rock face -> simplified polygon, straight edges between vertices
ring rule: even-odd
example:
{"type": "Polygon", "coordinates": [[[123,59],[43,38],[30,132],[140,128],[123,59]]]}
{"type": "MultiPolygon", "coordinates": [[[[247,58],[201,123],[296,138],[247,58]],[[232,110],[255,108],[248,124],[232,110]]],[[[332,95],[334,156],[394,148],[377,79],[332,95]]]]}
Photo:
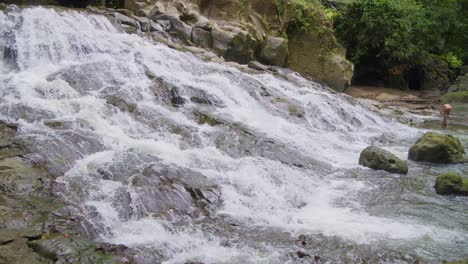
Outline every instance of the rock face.
{"type": "Polygon", "coordinates": [[[51,193],[52,186],[56,184],[52,175],[46,169],[27,158],[31,153],[23,146],[23,142],[16,138],[16,126],[0,121],[0,199],[1,203],[0,226],[0,263],[28,263],[32,264],[51,263],[126,263],[108,254],[106,250],[101,249],[101,245],[75,235],[67,235],[77,233],[78,228],[76,220],[72,218],[60,200],[51,193]]]}
{"type": "Polygon", "coordinates": [[[464,149],[459,140],[451,135],[444,135],[432,132],[428,132],[422,137],[410,148],[408,157],[410,160],[419,161],[438,163],[458,163],[464,161],[464,149]]]}
{"type": "Polygon", "coordinates": [[[233,61],[243,64],[246,64],[251,61],[255,59],[255,55],[259,48],[259,44],[250,34],[238,33],[234,38],[229,44],[229,47],[224,56],[226,60],[233,61]]]}
{"type": "Polygon", "coordinates": [[[464,73],[464,74],[459,76],[455,82],[449,87],[448,91],[451,92],[464,91],[468,91],[468,73],[464,73]]]}
{"type": "Polygon", "coordinates": [[[305,32],[307,33],[299,33],[291,35],[289,39],[289,57],[288,64],[289,68],[302,74],[310,76],[317,80],[325,83],[335,90],[341,92],[345,90],[349,86],[353,73],[353,66],[345,57],[345,50],[339,46],[332,33],[305,32]]]}
{"type": "Polygon", "coordinates": [[[460,174],[452,172],[448,172],[437,177],[435,185],[436,193],[440,195],[459,195],[468,196],[468,179],[464,179],[460,174]]]}
{"type": "Polygon", "coordinates": [[[429,90],[442,91],[447,89],[450,85],[450,80],[449,76],[454,74],[449,67],[448,63],[436,57],[432,57],[428,64],[425,68],[424,83],[424,89],[429,90]]]}
{"type": "Polygon", "coordinates": [[[270,65],[274,65],[282,67],[286,66],[288,58],[289,53],[288,48],[288,43],[286,39],[278,37],[268,37],[261,50],[260,56],[260,60],[265,63],[270,65]]]}
{"type": "MultiPolygon", "coordinates": [[[[124,32],[133,34],[148,33],[156,41],[162,42],[170,46],[174,44],[188,46],[195,46],[212,51],[221,56],[226,60],[244,64],[257,60],[265,64],[289,68],[313,79],[324,83],[340,93],[349,86],[353,73],[353,66],[345,57],[345,50],[337,41],[334,35],[331,21],[325,15],[319,4],[313,2],[299,1],[254,0],[250,1],[238,0],[180,0],[176,1],[162,0],[122,0],[108,2],[108,6],[123,7],[127,9],[101,9],[89,7],[91,11],[110,16],[112,21],[116,22],[124,32]],[[305,18],[298,18],[298,9],[303,14],[312,14],[313,25],[292,30],[290,26],[305,18]]],[[[6,3],[23,4],[44,4],[83,7],[88,5],[101,6],[105,5],[107,1],[90,0],[76,0],[72,1],[56,0],[10,0],[6,3]]]]}
{"type": "Polygon", "coordinates": [[[383,170],[392,173],[407,174],[408,170],[408,167],[405,161],[403,161],[393,154],[388,151],[382,149],[374,146],[369,146],[362,151],[360,155],[359,162],[360,165],[376,170],[383,170]]]}
{"type": "MultiPolygon", "coordinates": [[[[125,0],[125,7],[138,15],[143,15],[160,24],[163,32],[156,30],[151,32],[154,40],[161,41],[161,37],[185,45],[194,45],[213,51],[228,61],[232,61],[244,64],[257,60],[265,64],[283,67],[288,67],[304,75],[326,84],[336,91],[342,92],[350,83],[353,73],[353,66],[345,57],[345,50],[336,40],[332,28],[332,24],[324,14],[320,6],[311,1],[306,4],[293,1],[255,0],[250,1],[234,0],[181,0],[177,1],[159,0],[144,1],[134,0],[125,0]],[[297,22],[296,12],[299,5],[309,5],[303,11],[308,14],[313,14],[314,26],[295,30],[289,29],[290,25],[297,22]]],[[[124,28],[128,32],[135,32],[128,28],[124,28]]]]}

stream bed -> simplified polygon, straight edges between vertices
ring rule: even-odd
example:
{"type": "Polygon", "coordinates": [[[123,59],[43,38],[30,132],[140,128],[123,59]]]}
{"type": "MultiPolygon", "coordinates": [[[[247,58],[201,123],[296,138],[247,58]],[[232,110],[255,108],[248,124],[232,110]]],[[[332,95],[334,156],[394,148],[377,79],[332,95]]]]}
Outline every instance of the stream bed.
{"type": "MultiPolygon", "coordinates": [[[[370,170],[358,165],[359,151],[372,144],[385,148],[406,159],[408,148],[428,129],[438,129],[437,121],[429,121],[416,128],[400,124],[346,95],[331,93],[321,85],[284,69],[277,74],[245,71],[241,68],[203,61],[191,54],[178,51],[140,36],[127,34],[103,16],[80,11],[57,10],[43,7],[24,8],[10,7],[0,12],[0,116],[3,121],[18,124],[20,137],[35,154],[32,159],[45,165],[50,173],[59,176],[54,191],[66,203],[69,210],[80,222],[82,233],[94,240],[125,245],[137,251],[136,263],[416,263],[441,263],[445,260],[462,259],[468,255],[468,198],[436,195],[433,186],[437,175],[452,169],[468,176],[468,164],[438,165],[409,162],[409,174],[403,176],[370,170]]],[[[467,105],[454,107],[448,132],[457,135],[468,148],[467,105]]]]}

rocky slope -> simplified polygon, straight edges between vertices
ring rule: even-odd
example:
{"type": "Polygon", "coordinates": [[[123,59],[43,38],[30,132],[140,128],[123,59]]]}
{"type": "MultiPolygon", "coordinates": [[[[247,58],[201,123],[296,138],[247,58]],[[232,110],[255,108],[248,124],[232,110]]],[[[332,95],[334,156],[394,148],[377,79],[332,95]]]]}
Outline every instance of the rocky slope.
{"type": "Polygon", "coordinates": [[[259,61],[263,64],[289,68],[315,80],[323,83],[340,92],[349,86],[353,73],[353,66],[345,57],[345,50],[337,41],[334,35],[331,21],[327,18],[319,4],[312,1],[236,0],[178,0],[174,1],[164,0],[127,0],[123,2],[99,1],[8,0],[7,3],[24,4],[64,5],[78,7],[107,3],[116,7],[125,7],[125,9],[110,9],[98,11],[115,17],[121,24],[123,29],[131,33],[146,33],[152,38],[160,42],[184,45],[186,50],[201,53],[193,47],[202,48],[213,52],[226,60],[246,64],[252,61],[259,61]]]}
{"type": "Polygon", "coordinates": [[[136,14],[158,21],[169,18],[183,30],[178,32],[186,43],[213,50],[227,60],[246,64],[252,60],[258,60],[265,64],[286,67],[317,80],[325,83],[337,91],[343,91],[348,85],[352,77],[353,67],[351,63],[345,59],[345,51],[337,42],[333,33],[331,21],[327,18],[319,5],[313,2],[260,0],[251,1],[237,0],[225,0],[219,1],[203,0],[199,1],[193,0],[168,1],[162,0],[144,1],[128,0],[124,6],[136,14]]]}
{"type": "Polygon", "coordinates": [[[26,149],[21,139],[16,136],[16,125],[0,122],[0,263],[23,263],[34,264],[55,262],[56,263],[129,263],[129,259],[114,257],[105,252],[126,251],[125,247],[114,246],[107,244],[97,244],[79,236],[79,221],[70,215],[59,198],[52,193],[52,188],[56,184],[55,179],[40,163],[35,162],[35,155],[26,149]]]}

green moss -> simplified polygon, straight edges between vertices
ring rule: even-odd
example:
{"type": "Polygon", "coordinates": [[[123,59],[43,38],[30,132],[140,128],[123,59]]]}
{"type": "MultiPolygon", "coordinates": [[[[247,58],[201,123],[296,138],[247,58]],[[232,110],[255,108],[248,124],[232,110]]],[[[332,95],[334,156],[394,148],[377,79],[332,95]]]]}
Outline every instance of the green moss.
{"type": "Polygon", "coordinates": [[[359,160],[359,164],[372,169],[377,170],[383,170],[391,173],[406,174],[408,173],[408,167],[405,161],[401,160],[396,156],[388,151],[379,148],[374,146],[369,146],[361,152],[359,160]]]}
{"type": "Polygon", "coordinates": [[[432,132],[428,132],[422,137],[410,148],[409,153],[409,159],[416,161],[421,161],[437,163],[456,163],[464,161],[464,149],[459,140],[451,135],[444,135],[432,132]]]}
{"type": "Polygon", "coordinates": [[[242,17],[246,17],[248,14],[250,10],[250,5],[248,0],[242,0],[240,1],[239,2],[239,16],[242,17]]]}
{"type": "Polygon", "coordinates": [[[397,110],[394,110],[389,114],[393,117],[400,117],[404,114],[403,111],[396,109],[397,110]]]}
{"type": "Polygon", "coordinates": [[[468,179],[464,179],[460,174],[453,172],[449,172],[441,175],[436,179],[435,189],[437,194],[442,195],[463,195],[468,196],[468,179]]]}
{"type": "Polygon", "coordinates": [[[40,239],[29,242],[29,246],[36,252],[45,258],[54,260],[58,260],[62,263],[95,263],[104,264],[119,263],[114,258],[114,257],[100,250],[98,244],[74,235],[65,236],[61,234],[56,233],[54,234],[49,234],[45,235],[40,239]]]}
{"type": "Polygon", "coordinates": [[[445,263],[447,264],[468,264],[468,259],[464,260],[450,262],[445,263]]]}
{"type": "Polygon", "coordinates": [[[199,124],[209,124],[210,126],[214,126],[218,125],[223,124],[223,123],[219,121],[214,118],[207,115],[199,112],[196,112],[194,113],[198,120],[197,120],[199,124]]]}
{"type": "Polygon", "coordinates": [[[325,30],[324,23],[326,21],[330,21],[329,17],[331,18],[332,16],[327,16],[321,5],[315,1],[311,0],[274,0],[273,3],[277,11],[278,19],[281,22],[286,22],[282,25],[287,27],[282,29],[282,32],[306,32],[315,29],[319,32],[325,30]]]}
{"type": "Polygon", "coordinates": [[[459,91],[457,92],[451,92],[444,95],[440,98],[440,101],[444,103],[452,103],[457,102],[464,103],[468,103],[468,91],[459,91]]]}
{"type": "Polygon", "coordinates": [[[297,114],[299,111],[297,107],[298,106],[293,105],[289,105],[288,108],[288,112],[291,114],[297,114]]]}

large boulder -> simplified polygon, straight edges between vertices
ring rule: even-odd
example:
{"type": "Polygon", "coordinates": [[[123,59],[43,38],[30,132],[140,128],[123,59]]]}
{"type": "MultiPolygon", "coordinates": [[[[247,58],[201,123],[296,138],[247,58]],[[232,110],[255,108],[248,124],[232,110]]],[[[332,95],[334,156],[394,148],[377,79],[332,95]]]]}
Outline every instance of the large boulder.
{"type": "Polygon", "coordinates": [[[451,82],[450,77],[454,75],[453,71],[450,68],[447,62],[439,58],[432,56],[428,64],[424,68],[425,73],[424,76],[424,82],[423,80],[425,90],[444,91],[449,87],[451,82]]]}
{"type": "Polygon", "coordinates": [[[466,73],[464,74],[459,76],[453,84],[449,87],[448,91],[451,92],[464,91],[468,91],[468,73],[466,73]]]}
{"type": "Polygon", "coordinates": [[[464,158],[464,149],[459,140],[451,135],[444,135],[432,132],[427,132],[410,148],[408,157],[410,160],[419,161],[438,163],[456,163],[463,162],[464,158]]]}
{"type": "Polygon", "coordinates": [[[282,67],[286,66],[289,52],[288,49],[288,42],[286,39],[279,37],[268,37],[261,50],[260,56],[260,60],[265,63],[270,65],[274,65],[282,67]]]}
{"type": "Polygon", "coordinates": [[[360,165],[376,170],[383,170],[391,173],[406,174],[408,171],[408,167],[405,161],[402,160],[390,152],[380,148],[373,146],[369,146],[362,151],[360,155],[359,162],[360,165]]]}
{"type": "Polygon", "coordinates": [[[250,61],[255,60],[255,55],[259,48],[259,44],[257,40],[249,34],[244,32],[239,32],[234,38],[229,45],[228,49],[224,55],[224,58],[228,61],[232,61],[237,62],[243,64],[248,64],[250,61]]]}
{"type": "Polygon", "coordinates": [[[319,32],[310,31],[297,33],[290,35],[289,40],[289,57],[288,64],[289,68],[304,75],[310,76],[316,80],[323,82],[338,92],[343,92],[350,84],[353,73],[353,65],[345,57],[345,50],[339,46],[332,32],[325,31],[319,32]]]}
{"type": "Polygon", "coordinates": [[[221,54],[223,54],[229,49],[229,45],[233,40],[235,36],[235,33],[226,31],[221,29],[218,27],[214,27],[211,32],[212,36],[213,45],[213,49],[221,54]]]}
{"type": "Polygon", "coordinates": [[[459,195],[468,196],[468,179],[464,179],[460,174],[452,172],[448,172],[437,177],[435,185],[436,193],[440,195],[459,195]]]}
{"type": "Polygon", "coordinates": [[[216,20],[225,20],[250,24],[250,30],[257,41],[261,41],[262,32],[267,31],[269,35],[257,55],[252,48],[246,48],[245,43],[252,44],[254,43],[238,37],[231,43],[231,49],[228,53],[227,60],[232,60],[243,63],[257,59],[264,63],[281,66],[285,66],[304,75],[326,84],[336,91],[342,92],[350,84],[353,74],[353,64],[346,59],[346,51],[337,41],[334,35],[332,23],[323,12],[320,6],[312,1],[284,1],[262,0],[241,1],[235,0],[201,0],[200,9],[203,15],[216,20]],[[313,26],[307,27],[297,30],[291,30],[290,25],[298,24],[297,10],[302,10],[306,14],[313,14],[313,26]],[[238,54],[249,57],[249,60],[239,60],[238,54]],[[287,36],[287,42],[282,40],[279,36],[287,36]],[[257,56],[252,56],[252,50],[257,56]],[[239,48],[233,48],[240,44],[239,48]],[[283,63],[285,57],[288,59],[283,63]]]}
{"type": "Polygon", "coordinates": [[[212,34],[209,30],[199,27],[194,27],[192,31],[192,42],[196,45],[203,48],[212,48],[213,44],[213,41],[212,34]]]}

